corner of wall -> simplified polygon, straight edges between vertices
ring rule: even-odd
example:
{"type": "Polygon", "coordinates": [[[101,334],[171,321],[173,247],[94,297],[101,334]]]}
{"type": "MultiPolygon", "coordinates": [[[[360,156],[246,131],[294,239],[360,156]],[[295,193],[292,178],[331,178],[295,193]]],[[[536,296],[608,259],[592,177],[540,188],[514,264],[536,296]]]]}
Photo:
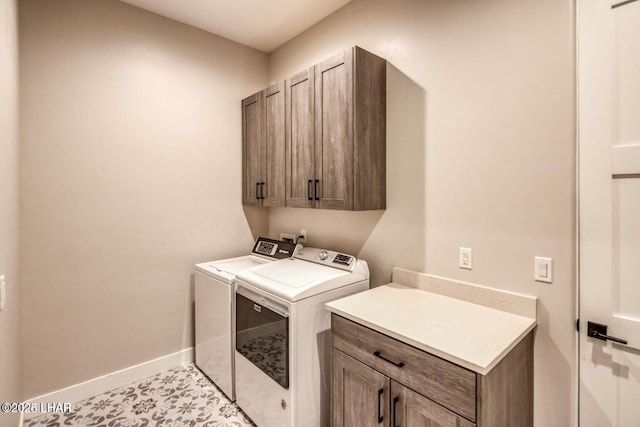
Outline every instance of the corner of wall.
{"type": "MultiPolygon", "coordinates": [[[[3,240],[0,249],[0,273],[6,276],[6,306],[0,313],[0,398],[0,402],[19,402],[23,399],[22,390],[20,341],[20,305],[18,279],[18,213],[19,209],[18,186],[18,31],[17,0],[8,0],[0,2],[0,61],[2,68],[0,75],[0,110],[4,112],[0,117],[0,234],[3,240]]],[[[20,415],[16,413],[0,413],[0,425],[8,425],[19,422],[20,415]]]]}

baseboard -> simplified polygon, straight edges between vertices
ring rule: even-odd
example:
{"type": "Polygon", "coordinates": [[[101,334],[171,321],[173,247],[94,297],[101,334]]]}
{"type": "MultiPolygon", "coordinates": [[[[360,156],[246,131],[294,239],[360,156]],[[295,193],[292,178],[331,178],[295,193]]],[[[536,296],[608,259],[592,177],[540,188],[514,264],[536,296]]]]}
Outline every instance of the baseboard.
{"type": "MultiPolygon", "coordinates": [[[[35,403],[39,406],[42,403],[46,404],[51,403],[75,403],[106,392],[144,379],[169,369],[193,363],[194,359],[194,350],[193,347],[117,371],[71,386],[49,393],[29,399],[28,402],[35,403]]],[[[21,417],[20,427],[23,421],[21,417]]]]}

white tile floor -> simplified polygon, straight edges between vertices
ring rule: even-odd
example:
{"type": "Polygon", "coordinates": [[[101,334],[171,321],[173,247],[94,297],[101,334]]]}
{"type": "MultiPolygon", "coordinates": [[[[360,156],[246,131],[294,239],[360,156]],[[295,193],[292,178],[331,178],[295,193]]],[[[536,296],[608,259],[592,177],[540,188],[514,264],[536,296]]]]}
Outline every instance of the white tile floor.
{"type": "Polygon", "coordinates": [[[85,400],[72,405],[72,412],[62,414],[54,413],[32,417],[25,420],[24,425],[28,427],[90,426],[95,427],[174,427],[180,426],[225,427],[248,427],[254,425],[235,404],[230,402],[193,364],[167,371],[141,381],[85,400]]]}

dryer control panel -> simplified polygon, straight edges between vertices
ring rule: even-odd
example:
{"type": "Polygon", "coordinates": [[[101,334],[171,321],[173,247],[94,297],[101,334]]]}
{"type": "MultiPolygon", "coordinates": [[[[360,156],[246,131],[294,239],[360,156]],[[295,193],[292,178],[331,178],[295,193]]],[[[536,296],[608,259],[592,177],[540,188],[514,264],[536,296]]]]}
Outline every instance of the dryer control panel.
{"type": "Polygon", "coordinates": [[[300,259],[340,269],[348,271],[353,271],[356,263],[356,258],[350,255],[329,250],[316,248],[304,247],[297,251],[294,257],[300,259]]]}

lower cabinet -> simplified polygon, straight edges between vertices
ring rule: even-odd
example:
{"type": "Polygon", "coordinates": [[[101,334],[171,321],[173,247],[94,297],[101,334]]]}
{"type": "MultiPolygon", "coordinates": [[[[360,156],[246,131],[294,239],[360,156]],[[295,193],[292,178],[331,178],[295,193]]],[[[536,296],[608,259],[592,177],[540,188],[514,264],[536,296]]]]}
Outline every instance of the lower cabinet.
{"type": "Polygon", "coordinates": [[[333,356],[332,407],[332,427],[473,427],[533,427],[533,331],[525,337],[486,375],[479,374],[332,313],[333,356]]]}
{"type": "Polygon", "coordinates": [[[470,427],[476,425],[448,410],[427,398],[392,380],[391,385],[391,423],[392,427],[401,426],[430,427],[440,426],[445,427],[470,427]]]}
{"type": "Polygon", "coordinates": [[[427,398],[417,393],[334,348],[333,353],[334,377],[333,382],[333,405],[332,426],[337,427],[361,426],[366,427],[397,427],[401,426],[422,427],[469,427],[475,425],[427,398]]]}
{"type": "Polygon", "coordinates": [[[347,427],[354,426],[371,427],[382,426],[387,427],[391,426],[389,421],[390,379],[384,375],[335,349],[333,349],[333,390],[332,427],[347,427]]]}

